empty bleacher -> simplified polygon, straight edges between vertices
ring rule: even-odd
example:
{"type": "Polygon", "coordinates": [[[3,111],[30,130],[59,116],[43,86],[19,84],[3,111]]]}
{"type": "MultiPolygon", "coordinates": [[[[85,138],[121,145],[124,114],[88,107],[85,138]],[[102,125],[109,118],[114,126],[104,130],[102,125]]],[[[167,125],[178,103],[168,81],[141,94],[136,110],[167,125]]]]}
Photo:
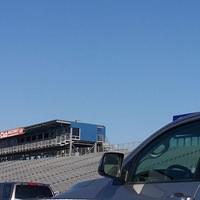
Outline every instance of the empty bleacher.
{"type": "MultiPolygon", "coordinates": [[[[83,155],[68,157],[70,156],[58,157],[52,157],[36,159],[28,160],[15,160],[0,162],[0,182],[18,181],[21,182],[25,181],[26,182],[35,182],[46,183],[51,185],[54,191],[62,192],[68,189],[72,185],[80,181],[91,179],[95,178],[100,177],[97,171],[99,162],[103,154],[103,152],[99,153],[91,153],[83,155]]],[[[105,151],[120,151],[125,153],[126,156],[132,149],[129,143],[125,149],[125,147],[121,148],[121,146],[111,146],[105,151]]],[[[136,147],[136,143],[133,144],[131,146],[136,147]]]]}
{"type": "Polygon", "coordinates": [[[81,156],[45,158],[36,160],[27,160],[9,161],[0,163],[0,182],[18,181],[22,181],[47,183],[51,185],[54,191],[62,192],[69,188],[73,184],[79,181],[99,177],[97,170],[98,165],[100,158],[101,160],[102,153],[92,153],[90,154],[81,156]]]}

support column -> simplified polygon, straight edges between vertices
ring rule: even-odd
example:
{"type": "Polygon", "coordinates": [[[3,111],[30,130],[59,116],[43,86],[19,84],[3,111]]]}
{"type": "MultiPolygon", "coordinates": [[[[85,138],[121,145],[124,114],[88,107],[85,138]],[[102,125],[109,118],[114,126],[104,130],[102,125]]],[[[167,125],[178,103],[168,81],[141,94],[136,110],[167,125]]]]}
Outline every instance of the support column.
{"type": "Polygon", "coordinates": [[[94,148],[94,153],[97,153],[97,143],[95,141],[94,148]]]}
{"type": "Polygon", "coordinates": [[[72,154],[72,128],[70,128],[70,137],[69,150],[69,155],[71,158],[72,154]]]}

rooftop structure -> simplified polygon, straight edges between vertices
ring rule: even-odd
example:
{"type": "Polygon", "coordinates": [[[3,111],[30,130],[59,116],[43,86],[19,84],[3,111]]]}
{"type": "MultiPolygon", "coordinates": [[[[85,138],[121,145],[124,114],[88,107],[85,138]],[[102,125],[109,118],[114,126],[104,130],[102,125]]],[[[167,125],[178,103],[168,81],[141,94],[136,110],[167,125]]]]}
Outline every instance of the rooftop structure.
{"type": "Polygon", "coordinates": [[[29,159],[45,157],[63,155],[67,155],[71,156],[73,154],[83,154],[87,151],[100,151],[105,140],[105,126],[101,125],[87,123],[77,122],[62,120],[54,120],[36,124],[29,126],[12,129],[0,132],[0,160],[26,159],[29,159]]]}

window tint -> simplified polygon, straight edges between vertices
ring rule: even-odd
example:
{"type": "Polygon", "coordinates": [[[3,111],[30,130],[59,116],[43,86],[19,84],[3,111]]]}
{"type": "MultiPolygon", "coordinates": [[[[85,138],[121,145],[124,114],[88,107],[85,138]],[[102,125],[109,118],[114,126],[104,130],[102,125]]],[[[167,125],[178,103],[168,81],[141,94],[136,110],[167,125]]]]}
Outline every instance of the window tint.
{"type": "Polygon", "coordinates": [[[17,185],[16,187],[16,191],[15,198],[23,199],[36,198],[51,197],[53,196],[51,191],[47,186],[25,185],[17,185]]]}
{"type": "Polygon", "coordinates": [[[196,170],[199,163],[200,153],[200,122],[196,122],[194,123],[185,125],[181,127],[176,128],[166,133],[155,140],[144,149],[140,154],[137,159],[133,174],[130,181],[137,182],[160,182],[183,181],[194,180],[196,176],[196,170]]]}

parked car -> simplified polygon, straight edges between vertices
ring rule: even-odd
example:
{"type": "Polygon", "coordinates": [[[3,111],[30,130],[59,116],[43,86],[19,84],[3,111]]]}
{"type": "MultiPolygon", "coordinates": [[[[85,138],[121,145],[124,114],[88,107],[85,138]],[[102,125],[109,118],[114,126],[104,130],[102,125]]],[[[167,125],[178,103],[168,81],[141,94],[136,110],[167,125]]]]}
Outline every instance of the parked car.
{"type": "Polygon", "coordinates": [[[120,200],[124,199],[129,200],[189,200],[200,199],[200,113],[196,113],[185,116],[176,117],[174,121],[159,130],[147,139],[124,159],[124,155],[122,153],[114,152],[106,152],[103,156],[98,169],[100,175],[105,177],[79,183],[73,186],[72,188],[56,197],[58,199],[99,199],[120,200]]]}
{"type": "Polygon", "coordinates": [[[0,199],[5,200],[18,200],[31,199],[35,199],[50,198],[54,196],[54,194],[52,190],[48,184],[35,183],[19,182],[4,182],[0,183],[0,199]]]}

